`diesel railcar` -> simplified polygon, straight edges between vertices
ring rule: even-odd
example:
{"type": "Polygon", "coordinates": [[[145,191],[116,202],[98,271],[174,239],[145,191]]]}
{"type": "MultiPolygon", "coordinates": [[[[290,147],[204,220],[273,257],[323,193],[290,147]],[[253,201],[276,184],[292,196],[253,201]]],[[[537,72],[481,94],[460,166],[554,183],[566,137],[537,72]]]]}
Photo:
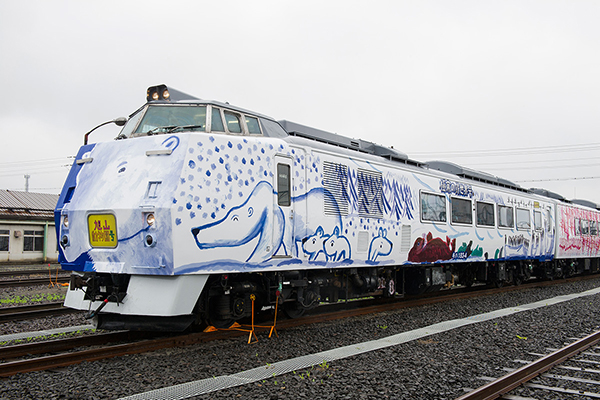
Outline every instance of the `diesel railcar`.
{"type": "Polygon", "coordinates": [[[367,296],[393,296],[439,289],[454,284],[522,282],[532,276],[555,278],[598,269],[600,211],[594,202],[570,201],[543,189],[528,190],[504,179],[443,161],[417,162],[396,149],[315,129],[288,121],[281,121],[225,103],[202,100],[161,85],[148,88],[146,103],[126,119],[114,120],[125,124],[115,141],[86,144],[80,148],[63,188],[55,212],[62,269],[73,271],[65,306],[89,311],[87,316],[103,329],[183,330],[193,324],[206,323],[222,327],[248,316],[255,310],[272,309],[276,303],[292,318],[323,302],[367,296]]]}

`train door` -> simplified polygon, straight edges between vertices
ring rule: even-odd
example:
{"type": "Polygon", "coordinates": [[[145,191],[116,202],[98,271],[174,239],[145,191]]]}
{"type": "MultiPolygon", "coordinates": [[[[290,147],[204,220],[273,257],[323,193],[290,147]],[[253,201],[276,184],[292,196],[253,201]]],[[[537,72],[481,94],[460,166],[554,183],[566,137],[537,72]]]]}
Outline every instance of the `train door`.
{"type": "Polygon", "coordinates": [[[275,201],[274,208],[282,211],[283,220],[278,223],[274,222],[274,233],[273,237],[277,240],[283,235],[281,242],[273,244],[275,249],[274,257],[292,257],[293,251],[294,203],[292,197],[293,179],[292,177],[293,161],[290,157],[279,155],[274,156],[275,166],[275,201]]]}

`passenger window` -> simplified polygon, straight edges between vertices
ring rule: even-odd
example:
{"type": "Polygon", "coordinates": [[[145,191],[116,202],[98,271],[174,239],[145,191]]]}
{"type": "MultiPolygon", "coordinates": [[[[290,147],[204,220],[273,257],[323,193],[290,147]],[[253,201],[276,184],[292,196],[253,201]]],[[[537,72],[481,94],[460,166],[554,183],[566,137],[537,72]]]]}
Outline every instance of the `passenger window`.
{"type": "Polygon", "coordinates": [[[477,202],[477,226],[495,226],[494,209],[494,205],[490,203],[477,202]]]}
{"type": "Polygon", "coordinates": [[[580,220],[576,218],[575,217],[574,223],[575,235],[580,235],[581,233],[580,224],[580,220]]]}
{"type": "Polygon", "coordinates": [[[245,116],[246,126],[247,124],[248,132],[251,134],[261,134],[260,126],[259,125],[258,120],[257,118],[245,116]]]}
{"type": "Polygon", "coordinates": [[[214,132],[225,132],[224,126],[223,123],[221,116],[220,109],[212,107],[212,114],[211,131],[214,132]]]}
{"type": "Polygon", "coordinates": [[[597,236],[598,234],[597,226],[597,222],[595,221],[590,221],[590,235],[597,236]]]}
{"type": "Polygon", "coordinates": [[[454,223],[472,224],[473,218],[472,204],[471,200],[455,198],[451,198],[451,222],[454,223]]]}
{"type": "Polygon", "coordinates": [[[516,212],[517,220],[517,229],[523,230],[527,230],[530,229],[530,214],[529,210],[517,208],[516,212]]]}
{"type": "Polygon", "coordinates": [[[514,228],[514,221],[513,208],[511,207],[498,205],[498,226],[506,228],[514,228]]]}
{"type": "Polygon", "coordinates": [[[534,229],[537,230],[542,230],[542,216],[541,212],[537,211],[534,211],[534,229]]]}
{"type": "Polygon", "coordinates": [[[231,133],[240,133],[242,132],[241,128],[240,119],[238,115],[230,112],[225,111],[224,113],[225,119],[227,126],[227,130],[231,133]]]}
{"type": "Polygon", "coordinates": [[[277,181],[278,201],[278,205],[283,206],[291,206],[290,180],[290,166],[286,164],[277,164],[277,181]]]}
{"type": "Polygon", "coordinates": [[[446,205],[445,196],[423,193],[421,193],[421,216],[422,220],[429,221],[442,222],[446,222],[446,205]]]}
{"type": "Polygon", "coordinates": [[[581,223],[581,234],[584,235],[588,235],[589,233],[589,221],[587,220],[583,220],[582,218],[581,223]]]}

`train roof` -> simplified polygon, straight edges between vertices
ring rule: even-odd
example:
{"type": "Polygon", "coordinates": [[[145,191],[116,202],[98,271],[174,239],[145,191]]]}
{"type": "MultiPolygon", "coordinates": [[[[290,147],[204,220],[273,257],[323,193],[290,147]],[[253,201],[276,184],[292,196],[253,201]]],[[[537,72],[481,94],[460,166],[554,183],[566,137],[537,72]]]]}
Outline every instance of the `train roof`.
{"type": "Polygon", "coordinates": [[[278,120],[279,123],[289,135],[301,137],[332,145],[382,157],[393,161],[418,166],[422,163],[409,159],[408,155],[395,149],[392,147],[388,147],[360,139],[354,139],[341,135],[314,128],[304,125],[285,120],[278,120]]]}
{"type": "Polygon", "coordinates": [[[451,162],[443,161],[439,161],[430,161],[425,163],[425,166],[430,169],[437,170],[455,175],[461,177],[477,181],[521,191],[527,191],[527,190],[512,182],[503,178],[501,178],[485,172],[475,170],[461,166],[451,162]]]}
{"type": "Polygon", "coordinates": [[[571,199],[570,201],[571,203],[587,207],[595,209],[600,210],[600,205],[594,202],[582,199],[571,199]]]}

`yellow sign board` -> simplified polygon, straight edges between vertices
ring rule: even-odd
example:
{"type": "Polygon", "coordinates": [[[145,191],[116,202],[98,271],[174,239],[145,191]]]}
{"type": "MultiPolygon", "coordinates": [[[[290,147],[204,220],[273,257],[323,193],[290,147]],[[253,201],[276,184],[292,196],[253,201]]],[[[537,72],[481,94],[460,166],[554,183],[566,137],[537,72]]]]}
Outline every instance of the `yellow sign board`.
{"type": "Polygon", "coordinates": [[[92,214],[88,216],[88,227],[90,243],[92,247],[104,247],[113,248],[117,246],[117,242],[116,217],[112,214],[92,214]]]}

